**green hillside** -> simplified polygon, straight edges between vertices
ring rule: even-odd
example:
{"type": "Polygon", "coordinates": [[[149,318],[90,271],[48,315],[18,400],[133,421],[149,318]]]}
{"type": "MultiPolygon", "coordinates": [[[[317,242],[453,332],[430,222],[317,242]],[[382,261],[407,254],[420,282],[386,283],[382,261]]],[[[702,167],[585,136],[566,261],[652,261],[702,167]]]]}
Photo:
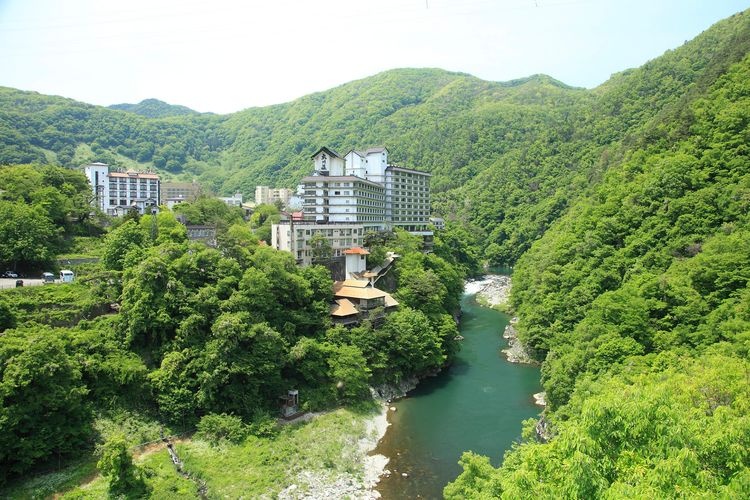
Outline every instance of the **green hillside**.
{"type": "Polygon", "coordinates": [[[253,193],[256,183],[293,187],[309,170],[309,155],[323,144],[341,150],[378,144],[388,145],[392,161],[433,172],[433,209],[441,215],[474,223],[488,236],[485,255],[490,261],[512,263],[567,209],[571,201],[637,141],[652,143],[685,133],[687,103],[701,94],[731,64],[737,62],[748,50],[746,14],[727,19],[690,42],[635,70],[624,71],[594,90],[571,88],[543,74],[508,82],[487,82],[465,74],[433,69],[399,69],[386,72],[279,105],[250,109],[224,116],[199,114],[153,118],[7,88],[0,89],[0,163],[53,162],[72,167],[91,160],[155,169],[171,177],[195,178],[217,193],[253,193]],[[665,129],[664,123],[683,122],[682,126],[665,129]]]}
{"type": "MultiPolygon", "coordinates": [[[[310,168],[309,155],[322,144],[340,150],[379,144],[388,145],[391,161],[432,172],[434,212],[462,225],[462,233],[449,229],[435,251],[457,250],[471,235],[483,245],[461,251],[481,253],[488,262],[515,264],[512,303],[519,317],[519,337],[541,365],[548,406],[541,419],[524,423],[524,437],[495,469],[487,459],[467,453],[462,460],[465,472],[444,491],[448,498],[539,497],[543,498],[704,497],[747,498],[750,494],[750,87],[750,14],[749,10],[722,21],[689,42],[637,68],[621,72],[593,90],[573,88],[542,74],[502,84],[437,69],[396,69],[276,106],[253,108],[225,116],[201,114],[156,118],[0,87],[0,164],[35,162],[73,166],[92,160],[154,168],[169,176],[195,178],[214,191],[251,193],[257,183],[293,187],[310,168]]],[[[222,398],[192,400],[197,387],[214,398],[199,369],[205,351],[190,335],[198,327],[192,313],[203,313],[204,297],[220,296],[205,315],[233,320],[216,331],[244,334],[244,314],[259,314],[295,342],[307,334],[304,320],[286,321],[289,311],[303,314],[314,330],[317,307],[308,299],[283,307],[284,289],[262,294],[280,275],[310,295],[321,281],[253,244],[251,256],[229,237],[227,254],[209,253],[216,271],[206,283],[191,252],[169,260],[170,247],[146,249],[150,258],[127,272],[121,328],[139,349],[149,347],[149,360],[170,360],[151,375],[161,407],[175,418],[222,410],[222,398]],[[160,281],[147,289],[141,276],[185,275],[182,267],[196,271],[165,295],[160,281]],[[266,277],[240,274],[238,262],[279,259],[266,277]],[[177,386],[189,374],[190,391],[177,386]],[[141,303],[156,304],[153,311],[135,306],[141,303]]],[[[425,266],[411,279],[425,295],[412,300],[423,307],[440,298],[424,276],[441,266],[411,246],[414,260],[425,266]]],[[[372,345],[370,332],[353,332],[374,377],[386,378],[381,346],[372,345]]],[[[451,290],[442,299],[459,296],[460,275],[452,273],[451,290]]],[[[44,166],[8,169],[14,179],[33,167],[46,176],[44,166]]],[[[434,321],[436,331],[453,324],[449,317],[434,321]]],[[[393,323],[394,335],[410,325],[393,323]]],[[[334,330],[333,340],[353,338],[334,330]]]]}
{"type": "Polygon", "coordinates": [[[174,116],[197,114],[197,112],[187,107],[178,105],[172,105],[157,99],[146,99],[136,104],[124,103],[107,106],[108,108],[118,110],[125,111],[140,115],[149,118],[162,118],[174,116]]]}
{"type": "Polygon", "coordinates": [[[630,129],[617,154],[589,187],[519,260],[514,275],[513,303],[519,316],[520,337],[542,363],[542,379],[549,404],[542,421],[527,422],[524,441],[506,455],[502,468],[494,470],[486,459],[468,453],[462,460],[465,472],[444,491],[448,498],[467,498],[475,495],[596,498],[747,497],[750,492],[750,362],[750,220],[748,214],[750,195],[750,53],[747,13],[726,20],[684,47],[612,81],[606,91],[641,97],[635,103],[649,102],[638,89],[673,83],[676,67],[688,68],[687,53],[706,63],[701,75],[680,85],[681,97],[671,92],[658,101],[672,100],[652,120],[630,129]],[[731,40],[717,55],[707,48],[731,40]]]}

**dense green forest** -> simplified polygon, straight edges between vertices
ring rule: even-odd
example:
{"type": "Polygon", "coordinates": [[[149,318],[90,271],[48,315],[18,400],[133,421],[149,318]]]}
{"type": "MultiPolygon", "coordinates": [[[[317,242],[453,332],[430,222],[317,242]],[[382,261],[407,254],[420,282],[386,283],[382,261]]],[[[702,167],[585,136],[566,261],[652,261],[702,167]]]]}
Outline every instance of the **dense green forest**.
{"type": "Polygon", "coordinates": [[[172,105],[156,99],[146,99],[136,104],[123,103],[108,106],[108,108],[118,110],[130,112],[149,118],[163,118],[167,117],[194,114],[198,112],[184,106],[176,105],[172,105]]]}
{"type": "Polygon", "coordinates": [[[433,211],[454,224],[436,240],[434,255],[424,255],[406,234],[374,244],[373,253],[383,256],[385,248],[399,252],[397,297],[403,307],[376,329],[371,321],[349,331],[326,323],[331,278],[320,268],[296,269],[290,257],[257,244],[272,212],[250,228],[204,200],[181,209],[190,219],[224,221],[219,251],[191,246],[170,214],[124,222],[106,235],[101,263],[87,288],[68,288],[66,299],[79,296],[86,307],[62,310],[49,318],[32,310],[30,291],[11,291],[0,298],[1,408],[0,463],[10,476],[92,444],[97,411],[109,405],[135,404],[173,426],[209,427],[231,412],[259,430],[275,395],[291,384],[303,389],[310,409],[365,398],[368,384],[394,381],[437,368],[456,350],[454,313],[463,278],[482,261],[515,265],[512,303],[520,318],[519,337],[539,362],[549,405],[540,419],[524,423],[524,438],[506,456],[500,469],[473,453],[463,456],[464,473],[444,491],[447,497],[746,497],[750,495],[750,220],[750,14],[745,11],[719,23],[691,41],[592,90],[571,88],[542,74],[504,84],[440,70],[396,69],[288,103],[221,116],[200,114],[145,116],[7,88],[0,89],[0,164],[17,165],[0,168],[0,229],[18,237],[0,243],[0,260],[41,265],[60,252],[86,221],[81,177],[66,169],[91,160],[156,169],[167,176],[195,178],[216,192],[251,192],[256,183],[292,186],[309,170],[309,155],[322,144],[342,149],[385,143],[394,162],[432,172],[433,211]],[[34,228],[34,254],[25,255],[18,218],[34,228]],[[119,314],[101,315],[99,297],[120,304],[119,314]],[[65,199],[64,209],[46,199],[65,199]]]}
{"type": "MultiPolygon", "coordinates": [[[[248,223],[220,202],[225,211],[211,211],[212,203],[198,200],[186,213],[192,217],[225,217],[218,248],[188,242],[185,229],[168,210],[153,216],[123,218],[103,237],[100,262],[79,271],[78,283],[3,291],[0,302],[0,484],[90,451],[100,442],[100,472],[113,475],[109,493],[135,495],[147,483],[111,472],[112,462],[123,463],[123,437],[109,434],[104,444],[100,427],[110,419],[123,426],[122,412],[188,432],[197,429],[212,435],[242,435],[267,432],[277,410],[278,396],[291,386],[300,390],[302,410],[319,410],[370,399],[370,385],[390,384],[437,370],[450,360],[457,348],[455,319],[466,270],[465,259],[438,238],[436,253],[423,254],[420,239],[402,231],[378,244],[401,255],[394,272],[398,311],[385,315],[378,309],[353,330],[331,325],[329,310],[333,297],[331,274],[324,266],[298,267],[291,255],[261,244],[248,223]]],[[[12,204],[43,215],[32,198],[12,204]]],[[[29,167],[3,167],[0,174],[20,171],[37,172],[29,167]]]]}
{"type": "MultiPolygon", "coordinates": [[[[604,497],[747,497],[750,491],[750,269],[748,202],[750,191],[750,56],[748,52],[721,74],[714,70],[662,114],[631,134],[616,161],[519,260],[514,275],[513,303],[520,318],[520,337],[542,363],[542,380],[549,403],[542,420],[526,422],[524,441],[507,453],[500,469],[493,469],[488,460],[468,453],[462,458],[463,474],[444,491],[448,498],[464,498],[482,495],[512,498],[525,495],[585,498],[604,497]]],[[[745,14],[724,22],[693,43],[699,51],[701,43],[730,32],[739,45],[750,38],[745,14]]],[[[659,68],[663,59],[650,64],[659,68]]]]}
{"type": "Polygon", "coordinates": [[[71,249],[73,236],[95,235],[103,232],[97,220],[92,220],[90,205],[91,192],[88,182],[82,172],[51,165],[18,165],[0,167],[0,245],[0,265],[19,272],[38,271],[43,268],[52,269],[57,255],[71,249]]]}

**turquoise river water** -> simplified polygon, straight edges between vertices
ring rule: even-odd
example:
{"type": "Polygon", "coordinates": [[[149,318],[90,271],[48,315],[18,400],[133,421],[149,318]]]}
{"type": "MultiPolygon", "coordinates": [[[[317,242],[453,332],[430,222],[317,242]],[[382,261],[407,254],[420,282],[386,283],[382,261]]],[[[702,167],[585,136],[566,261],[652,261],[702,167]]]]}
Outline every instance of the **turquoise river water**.
{"type": "Polygon", "coordinates": [[[538,415],[541,409],[533,403],[533,394],[541,391],[538,367],[508,363],[501,351],[507,344],[502,334],[509,320],[507,315],[478,305],[472,293],[463,296],[460,331],[463,338],[461,351],[453,365],[435,377],[425,379],[407,397],[393,403],[397,410],[389,412],[390,427],[374,452],[391,458],[386,468],[393,473],[388,477],[383,477],[377,488],[385,500],[411,498],[442,498],[442,488],[462,471],[458,463],[462,451],[470,450],[490,457],[493,465],[498,466],[503,455],[520,436],[522,420],[538,415]]]}

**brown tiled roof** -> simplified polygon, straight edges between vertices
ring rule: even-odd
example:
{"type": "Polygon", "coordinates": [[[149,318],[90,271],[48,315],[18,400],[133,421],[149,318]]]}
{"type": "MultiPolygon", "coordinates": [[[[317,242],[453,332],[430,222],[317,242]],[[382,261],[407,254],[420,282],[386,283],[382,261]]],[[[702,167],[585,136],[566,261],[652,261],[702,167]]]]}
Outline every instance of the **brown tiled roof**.
{"type": "Polygon", "coordinates": [[[399,305],[399,304],[391,295],[386,293],[385,298],[385,306],[386,308],[395,307],[399,305]]]}
{"type": "Polygon", "coordinates": [[[368,299],[384,298],[387,294],[387,293],[375,288],[366,287],[362,288],[347,286],[343,286],[338,290],[334,290],[334,296],[344,298],[352,298],[370,300],[368,299]]]}
{"type": "Polygon", "coordinates": [[[132,173],[115,172],[111,172],[108,175],[111,177],[132,178],[159,179],[159,176],[155,174],[145,173],[138,173],[140,172],[132,173]]]}
{"type": "Polygon", "coordinates": [[[334,282],[334,292],[335,292],[342,287],[347,286],[347,287],[362,288],[369,286],[369,280],[350,279],[346,279],[348,280],[334,282]]]}
{"type": "Polygon", "coordinates": [[[359,312],[355,305],[349,300],[344,298],[336,300],[334,305],[331,306],[330,312],[331,316],[342,317],[358,314],[359,312]]]}
{"type": "Polygon", "coordinates": [[[343,251],[345,252],[342,252],[347,255],[369,255],[370,253],[365,249],[361,247],[354,247],[343,251]]]}

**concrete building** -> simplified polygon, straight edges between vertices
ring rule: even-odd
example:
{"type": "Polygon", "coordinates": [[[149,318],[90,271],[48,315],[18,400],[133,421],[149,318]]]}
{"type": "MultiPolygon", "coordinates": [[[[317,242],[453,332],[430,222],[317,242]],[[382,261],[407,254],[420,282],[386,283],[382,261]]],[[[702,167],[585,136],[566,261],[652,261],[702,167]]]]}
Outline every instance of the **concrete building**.
{"type": "Polygon", "coordinates": [[[358,275],[366,271],[366,257],[370,253],[362,247],[353,247],[343,251],[345,258],[345,274],[347,278],[353,275],[358,275]]]}
{"type": "Polygon", "coordinates": [[[327,176],[344,176],[346,163],[344,158],[334,151],[326,147],[322,147],[315,153],[312,156],[314,167],[314,171],[316,175],[327,176]]]}
{"type": "Polygon", "coordinates": [[[315,175],[301,179],[304,190],[302,206],[305,220],[321,224],[357,223],[373,230],[383,229],[385,217],[385,190],[382,185],[356,176],[337,176],[315,175]]]}
{"type": "Polygon", "coordinates": [[[269,190],[271,189],[267,186],[256,186],[255,191],[255,204],[257,205],[264,204],[268,204],[270,197],[269,190]]]}
{"type": "Polygon", "coordinates": [[[186,229],[188,240],[196,242],[198,241],[202,242],[211,247],[217,247],[217,241],[216,237],[217,231],[216,226],[210,225],[186,225],[186,229]]]}
{"type": "Polygon", "coordinates": [[[429,221],[431,225],[436,229],[434,230],[444,230],[445,228],[445,221],[443,218],[435,217],[430,217],[429,221]]]}
{"type": "Polygon", "coordinates": [[[273,204],[277,202],[281,202],[283,208],[288,208],[290,204],[290,199],[294,194],[294,190],[287,188],[272,188],[268,186],[256,186],[255,191],[255,201],[256,205],[261,204],[273,204]]]}
{"type": "Polygon", "coordinates": [[[385,169],[386,222],[389,228],[400,228],[417,235],[426,236],[433,235],[428,227],[430,223],[429,219],[431,210],[430,205],[430,191],[429,182],[431,175],[425,172],[391,165],[385,169]]]}
{"type": "Polygon", "coordinates": [[[426,236],[432,235],[428,227],[430,214],[430,173],[388,164],[388,150],[384,147],[370,148],[364,151],[350,150],[343,158],[331,149],[323,147],[313,155],[314,175],[303,179],[303,206],[307,219],[314,220],[319,223],[354,221],[368,225],[375,229],[386,229],[401,228],[411,233],[426,236]],[[366,180],[369,193],[360,189],[346,190],[356,182],[361,187],[366,180]],[[358,213],[357,219],[341,215],[339,206],[342,202],[346,208],[345,214],[358,213]],[[364,193],[368,199],[357,198],[364,193]]]}
{"type": "Polygon", "coordinates": [[[195,182],[161,182],[160,204],[172,209],[174,205],[184,202],[192,202],[196,200],[201,193],[201,185],[195,182]]]}
{"type": "Polygon", "coordinates": [[[309,221],[297,222],[287,220],[280,223],[272,225],[272,241],[271,246],[276,249],[291,252],[299,265],[306,266],[312,264],[313,252],[311,241],[316,235],[321,235],[328,241],[331,246],[333,253],[332,257],[342,257],[345,251],[353,247],[362,246],[366,227],[360,224],[348,223],[337,224],[333,223],[325,224],[318,224],[309,221]]]}
{"type": "Polygon", "coordinates": [[[217,197],[226,204],[230,206],[238,207],[242,207],[243,203],[243,197],[242,193],[237,193],[230,197],[217,197]]]}
{"type": "Polygon", "coordinates": [[[123,215],[132,210],[136,210],[141,214],[150,213],[152,209],[157,207],[161,198],[159,176],[150,172],[137,172],[132,170],[124,171],[112,171],[109,165],[102,163],[93,163],[84,167],[84,173],[92,188],[95,205],[108,215],[117,216],[123,215]]]}
{"type": "Polygon", "coordinates": [[[344,158],[346,175],[352,175],[382,184],[385,183],[386,168],[388,167],[388,150],[384,147],[374,147],[362,151],[352,150],[347,153],[344,158]]]}
{"type": "Polygon", "coordinates": [[[289,208],[290,204],[290,199],[294,194],[294,190],[287,188],[273,188],[270,192],[270,199],[271,205],[278,201],[281,202],[283,208],[289,208]]]}
{"type": "Polygon", "coordinates": [[[354,228],[361,235],[368,231],[376,231],[400,228],[424,238],[425,245],[429,246],[432,234],[429,228],[430,206],[430,174],[416,170],[388,164],[388,149],[383,147],[371,148],[363,151],[351,150],[343,157],[330,148],[322,147],[312,155],[314,174],[303,178],[300,185],[304,223],[292,221],[273,226],[274,248],[292,252],[300,264],[307,265],[311,262],[311,253],[308,248],[307,235],[321,234],[329,240],[336,256],[342,255],[343,251],[360,243],[339,237],[339,231],[347,227],[354,228]],[[290,225],[294,225],[294,231],[303,230],[307,232],[292,239],[290,225]]]}

